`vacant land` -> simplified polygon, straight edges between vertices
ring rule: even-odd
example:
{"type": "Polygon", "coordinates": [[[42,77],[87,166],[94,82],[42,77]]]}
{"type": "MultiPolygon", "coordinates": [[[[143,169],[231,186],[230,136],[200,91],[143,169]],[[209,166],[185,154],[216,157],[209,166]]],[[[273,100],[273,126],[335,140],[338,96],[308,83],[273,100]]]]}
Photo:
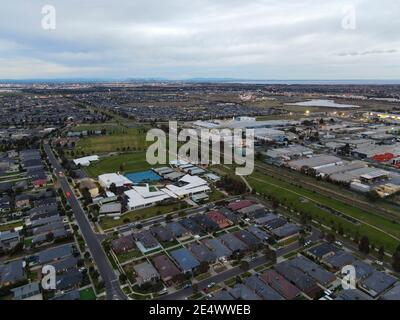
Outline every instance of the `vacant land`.
{"type": "Polygon", "coordinates": [[[83,138],[79,140],[76,146],[75,151],[76,154],[81,154],[102,153],[120,151],[141,151],[145,150],[147,145],[149,145],[145,138],[146,138],[144,130],[136,128],[129,129],[119,130],[113,133],[107,135],[99,136],[94,136],[83,138]]]}
{"type": "Polygon", "coordinates": [[[117,227],[124,224],[135,221],[146,219],[157,216],[165,214],[182,209],[184,209],[188,206],[186,202],[180,202],[180,203],[164,205],[159,205],[138,210],[129,212],[122,215],[119,219],[115,220],[111,217],[106,217],[102,219],[100,223],[101,227],[105,230],[117,227]]]}
{"type": "Polygon", "coordinates": [[[101,174],[107,173],[118,172],[132,172],[136,171],[147,170],[151,168],[151,167],[146,160],[145,156],[145,152],[132,152],[128,153],[110,156],[92,164],[90,167],[86,168],[87,173],[92,177],[96,177],[101,174]]]}

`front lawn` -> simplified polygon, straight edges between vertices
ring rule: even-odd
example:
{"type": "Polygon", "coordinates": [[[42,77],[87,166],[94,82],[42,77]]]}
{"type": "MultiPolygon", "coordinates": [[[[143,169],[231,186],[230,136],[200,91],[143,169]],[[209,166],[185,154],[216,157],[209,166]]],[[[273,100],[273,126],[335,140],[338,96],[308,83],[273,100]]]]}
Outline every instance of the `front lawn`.
{"type": "Polygon", "coordinates": [[[79,291],[80,296],[80,300],[96,300],[96,295],[93,289],[94,288],[88,288],[79,291]]]}

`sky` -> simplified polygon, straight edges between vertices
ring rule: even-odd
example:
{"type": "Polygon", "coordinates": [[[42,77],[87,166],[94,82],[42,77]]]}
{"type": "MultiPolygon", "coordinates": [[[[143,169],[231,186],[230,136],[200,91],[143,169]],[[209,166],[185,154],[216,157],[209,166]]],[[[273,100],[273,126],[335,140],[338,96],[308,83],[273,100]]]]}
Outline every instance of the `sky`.
{"type": "Polygon", "coordinates": [[[1,0],[0,19],[0,79],[105,78],[115,79],[160,77],[171,79],[210,78],[262,79],[267,80],[310,79],[400,79],[400,0],[247,0],[53,0],[1,0]]]}

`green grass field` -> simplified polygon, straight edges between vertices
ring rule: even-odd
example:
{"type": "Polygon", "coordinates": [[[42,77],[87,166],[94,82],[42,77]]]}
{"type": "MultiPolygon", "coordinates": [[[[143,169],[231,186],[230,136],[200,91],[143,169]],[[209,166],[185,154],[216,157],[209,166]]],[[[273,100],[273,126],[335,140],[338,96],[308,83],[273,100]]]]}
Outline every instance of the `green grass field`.
{"type": "Polygon", "coordinates": [[[108,157],[101,160],[95,163],[91,164],[91,166],[86,168],[87,173],[92,177],[96,178],[99,174],[110,173],[119,171],[126,172],[132,172],[136,171],[147,170],[152,167],[146,160],[145,156],[145,152],[132,152],[108,157]]]}
{"type": "Polygon", "coordinates": [[[120,151],[143,151],[150,142],[146,142],[145,137],[145,133],[140,129],[135,128],[127,129],[126,128],[122,129],[120,128],[117,132],[108,135],[100,136],[95,136],[83,138],[79,140],[75,148],[75,154],[81,154],[102,153],[120,151]]]}
{"type": "Polygon", "coordinates": [[[343,203],[339,201],[302,188],[296,187],[285,181],[279,180],[258,172],[254,172],[251,176],[247,178],[252,187],[259,193],[273,196],[283,203],[298,211],[309,213],[316,220],[328,225],[334,223],[343,227],[345,233],[353,235],[357,233],[361,236],[366,235],[376,247],[383,245],[387,251],[394,251],[400,242],[393,237],[400,238],[400,225],[386,219],[373,213],[343,203]],[[336,210],[354,218],[360,221],[359,225],[352,223],[340,217],[328,213],[316,205],[321,204],[336,210]],[[305,202],[304,197],[311,201],[305,202]]]}
{"type": "MultiPolygon", "coordinates": [[[[372,212],[366,211],[355,206],[351,206],[333,198],[322,195],[306,189],[291,185],[290,182],[277,179],[257,171],[250,176],[246,178],[256,192],[272,196],[282,203],[298,211],[308,213],[316,220],[328,226],[334,225],[342,227],[345,233],[354,236],[356,235],[361,236],[366,235],[376,247],[383,245],[387,251],[393,252],[399,244],[400,232],[400,225],[389,220],[372,212]],[[318,206],[317,204],[326,206],[358,220],[358,224],[352,223],[342,217],[336,216],[327,212],[318,206]]],[[[233,167],[228,167],[217,166],[218,172],[233,175],[233,167]]]]}
{"type": "Polygon", "coordinates": [[[17,227],[23,226],[23,221],[17,221],[19,222],[14,222],[0,225],[0,232],[8,231],[17,227]]]}
{"type": "Polygon", "coordinates": [[[83,290],[82,290],[79,292],[80,296],[80,300],[96,300],[96,296],[94,291],[93,288],[88,288],[83,290]]]}
{"type": "Polygon", "coordinates": [[[141,257],[142,255],[142,254],[138,249],[134,249],[132,250],[118,254],[117,253],[117,257],[120,263],[123,263],[131,259],[141,257]]]}
{"type": "Polygon", "coordinates": [[[174,204],[162,205],[150,207],[126,213],[119,218],[121,219],[115,220],[111,217],[106,217],[101,219],[100,224],[103,230],[114,228],[127,223],[123,220],[129,219],[130,222],[146,219],[160,215],[166,214],[174,211],[186,208],[187,206],[186,202],[179,202],[181,203],[174,204]]]}

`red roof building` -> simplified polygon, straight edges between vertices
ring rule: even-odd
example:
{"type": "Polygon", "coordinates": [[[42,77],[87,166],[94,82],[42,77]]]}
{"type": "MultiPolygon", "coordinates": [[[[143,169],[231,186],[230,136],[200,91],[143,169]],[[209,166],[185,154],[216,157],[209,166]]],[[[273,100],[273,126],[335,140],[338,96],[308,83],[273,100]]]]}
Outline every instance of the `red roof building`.
{"type": "Polygon", "coordinates": [[[38,180],[33,180],[32,183],[35,188],[37,188],[45,186],[47,183],[47,179],[36,179],[38,180]]]}
{"type": "Polygon", "coordinates": [[[220,229],[223,229],[228,227],[232,225],[232,222],[228,219],[221,213],[217,211],[211,211],[207,213],[207,217],[218,225],[220,229]]]}
{"type": "Polygon", "coordinates": [[[248,207],[254,204],[249,200],[240,200],[242,201],[234,202],[230,203],[227,207],[232,210],[235,211],[248,207]]]}

